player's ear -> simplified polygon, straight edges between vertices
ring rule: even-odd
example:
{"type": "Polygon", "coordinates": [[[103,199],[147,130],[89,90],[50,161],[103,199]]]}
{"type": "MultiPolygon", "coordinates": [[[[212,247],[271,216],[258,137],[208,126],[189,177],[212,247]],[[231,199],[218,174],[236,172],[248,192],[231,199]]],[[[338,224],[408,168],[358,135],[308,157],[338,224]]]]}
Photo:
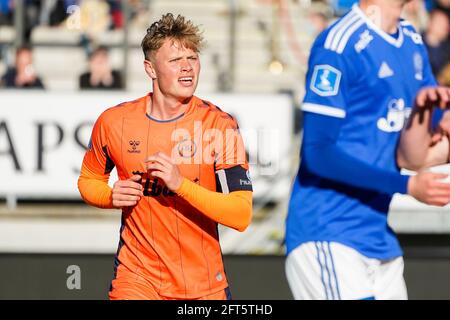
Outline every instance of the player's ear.
{"type": "Polygon", "coordinates": [[[157,78],[155,70],[154,65],[150,60],[145,59],[144,62],[144,68],[149,77],[154,80],[157,78]]]}

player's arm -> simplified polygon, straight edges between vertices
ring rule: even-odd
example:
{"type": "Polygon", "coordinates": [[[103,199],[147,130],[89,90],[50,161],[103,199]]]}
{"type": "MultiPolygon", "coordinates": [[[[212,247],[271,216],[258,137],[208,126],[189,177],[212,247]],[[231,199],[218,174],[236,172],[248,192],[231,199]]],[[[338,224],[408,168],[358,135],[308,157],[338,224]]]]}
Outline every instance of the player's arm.
{"type": "Polygon", "coordinates": [[[95,173],[96,172],[89,169],[88,165],[83,161],[80,175],[78,179],[78,188],[81,196],[85,202],[93,206],[104,208],[113,208],[112,203],[112,191],[108,184],[109,175],[107,176],[95,173]]]}
{"type": "Polygon", "coordinates": [[[449,106],[450,94],[450,88],[440,87],[433,74],[427,51],[423,44],[418,44],[418,49],[422,56],[422,61],[424,61],[423,78],[421,88],[417,94],[413,111],[402,133],[399,145],[397,149],[397,162],[400,167],[412,170],[416,170],[448,162],[449,147],[448,138],[450,135],[449,115],[446,111],[443,116],[441,111],[449,106]],[[435,126],[438,121],[439,125],[435,126]]]}
{"type": "Polygon", "coordinates": [[[161,178],[169,189],[188,202],[195,208],[211,219],[219,223],[242,232],[247,228],[251,221],[252,211],[252,188],[245,166],[237,164],[216,171],[216,180],[219,181],[221,192],[211,191],[183,177],[179,170],[170,157],[162,153],[158,153],[147,158],[147,169],[151,171],[151,175],[155,177],[161,178]]]}
{"type": "Polygon", "coordinates": [[[389,194],[400,193],[407,193],[408,176],[402,176],[399,172],[391,171],[376,167],[359,159],[356,155],[349,154],[337,144],[337,138],[344,120],[340,118],[323,115],[308,112],[304,114],[304,134],[302,146],[302,164],[311,172],[323,178],[342,183],[355,187],[376,191],[389,194]]]}
{"type": "Polygon", "coordinates": [[[402,176],[397,172],[392,172],[377,168],[361,160],[358,155],[350,154],[338,144],[338,138],[341,133],[341,127],[347,120],[347,112],[346,108],[348,99],[347,94],[353,83],[358,81],[359,73],[351,61],[351,57],[340,55],[333,51],[326,49],[319,43],[314,46],[310,56],[309,66],[306,80],[307,90],[302,107],[304,112],[303,123],[304,132],[302,144],[302,165],[310,172],[320,177],[351,186],[391,194],[398,192],[403,193],[407,192],[408,177],[402,176]]]}
{"type": "Polygon", "coordinates": [[[184,178],[181,185],[175,192],[181,197],[188,201],[191,205],[214,221],[242,232],[247,228],[251,221],[252,211],[252,191],[233,191],[227,194],[211,191],[185,178],[184,178]]]}
{"type": "Polygon", "coordinates": [[[101,208],[122,208],[136,205],[143,195],[143,186],[138,182],[142,179],[140,175],[134,175],[126,180],[119,180],[115,182],[112,189],[108,184],[109,176],[97,173],[89,169],[89,167],[83,162],[81,173],[78,180],[78,188],[83,199],[88,204],[101,208]]]}
{"type": "Polygon", "coordinates": [[[351,86],[353,81],[358,81],[357,75],[352,67],[354,63],[345,61],[344,55],[339,55],[316,48],[311,57],[307,80],[308,90],[303,104],[304,116],[304,132],[302,146],[302,164],[310,172],[322,178],[351,186],[388,194],[400,193],[413,195],[418,200],[429,204],[444,205],[450,202],[450,185],[437,181],[447,176],[428,172],[424,172],[412,177],[402,175],[397,171],[391,171],[377,167],[363,161],[355,154],[348,153],[338,142],[341,128],[346,120],[346,93],[351,86]],[[323,69],[327,69],[329,79],[340,79],[340,83],[335,80],[330,82],[328,91],[323,92],[318,79],[323,76],[323,69]],[[332,72],[334,77],[329,77],[332,72]]]}
{"type": "Polygon", "coordinates": [[[302,163],[311,172],[320,177],[355,187],[391,194],[397,193],[408,194],[420,201],[431,205],[444,206],[450,202],[450,184],[438,181],[447,177],[447,175],[423,171],[414,176],[405,176],[395,171],[389,171],[371,165],[360,160],[355,156],[347,153],[341,148],[337,146],[336,138],[339,134],[339,129],[342,123],[341,119],[309,113],[304,115],[304,139],[302,149],[302,163]]]}
{"type": "Polygon", "coordinates": [[[120,208],[135,205],[142,195],[142,186],[137,182],[141,177],[136,175],[127,180],[120,180],[115,183],[112,189],[108,184],[109,176],[114,167],[114,163],[109,155],[107,139],[102,115],[94,125],[89,148],[86,152],[84,157],[78,182],[78,188],[81,196],[85,202],[91,205],[102,208],[120,208]]]}
{"type": "Polygon", "coordinates": [[[445,112],[438,127],[438,131],[434,132],[433,125],[433,114],[435,110],[433,106],[437,106],[443,110],[449,102],[450,93],[450,89],[436,86],[424,88],[420,90],[417,96],[415,106],[409,119],[407,124],[402,132],[401,138],[397,150],[397,162],[400,167],[412,170],[419,170],[423,168],[446,163],[448,158],[449,151],[448,147],[448,137],[442,129],[448,127],[447,123],[449,119],[449,114],[445,112]]]}

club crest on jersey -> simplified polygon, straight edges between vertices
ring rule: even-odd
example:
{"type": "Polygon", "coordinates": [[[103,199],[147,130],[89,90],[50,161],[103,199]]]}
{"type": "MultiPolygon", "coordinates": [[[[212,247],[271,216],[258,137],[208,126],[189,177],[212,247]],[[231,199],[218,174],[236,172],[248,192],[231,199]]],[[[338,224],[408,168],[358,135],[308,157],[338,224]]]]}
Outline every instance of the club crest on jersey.
{"type": "Polygon", "coordinates": [[[321,96],[333,96],[337,94],[339,89],[340,82],[341,76],[341,72],[335,68],[329,65],[317,65],[314,69],[310,87],[312,91],[321,96]]]}
{"type": "Polygon", "coordinates": [[[138,149],[139,144],[140,146],[140,141],[135,140],[131,140],[130,139],[129,144],[131,148],[132,149],[128,149],[128,152],[131,153],[138,153],[142,152],[138,149]]]}
{"type": "Polygon", "coordinates": [[[178,150],[179,155],[184,158],[192,158],[195,154],[197,149],[196,145],[194,141],[189,139],[185,139],[180,142],[179,143],[177,148],[178,150]]]}

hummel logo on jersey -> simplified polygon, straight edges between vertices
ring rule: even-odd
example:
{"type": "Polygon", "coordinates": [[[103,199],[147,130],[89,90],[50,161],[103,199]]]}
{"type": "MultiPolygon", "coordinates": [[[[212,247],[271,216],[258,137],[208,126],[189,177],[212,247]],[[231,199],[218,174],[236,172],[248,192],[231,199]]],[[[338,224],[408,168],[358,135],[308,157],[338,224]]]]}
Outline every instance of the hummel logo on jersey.
{"type": "Polygon", "coordinates": [[[393,70],[392,70],[386,62],[383,62],[380,68],[378,73],[378,77],[381,79],[393,76],[394,74],[393,70]]]}
{"type": "Polygon", "coordinates": [[[129,144],[131,147],[131,151],[129,148],[128,152],[131,153],[140,153],[141,151],[137,149],[140,144],[140,141],[132,140],[131,141],[130,139],[129,144]]]}

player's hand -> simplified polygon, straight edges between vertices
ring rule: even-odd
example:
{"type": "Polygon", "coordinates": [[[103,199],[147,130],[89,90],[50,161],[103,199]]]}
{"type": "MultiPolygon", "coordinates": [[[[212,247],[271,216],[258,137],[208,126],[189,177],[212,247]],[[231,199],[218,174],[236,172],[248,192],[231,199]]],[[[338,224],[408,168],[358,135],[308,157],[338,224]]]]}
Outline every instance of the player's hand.
{"type": "Polygon", "coordinates": [[[165,154],[161,152],[157,152],[157,153],[149,157],[145,160],[147,168],[151,176],[156,177],[162,179],[168,188],[172,191],[178,190],[182,183],[183,177],[180,172],[177,166],[173,162],[171,158],[165,154]]]}
{"type": "Polygon", "coordinates": [[[135,206],[139,200],[143,197],[143,186],[137,181],[140,181],[142,177],[139,175],[134,175],[126,180],[119,180],[115,182],[113,186],[112,193],[113,207],[118,208],[128,207],[131,206],[135,206]]]}
{"type": "Polygon", "coordinates": [[[438,86],[436,87],[426,87],[421,89],[417,94],[415,103],[417,107],[422,108],[431,108],[437,106],[442,109],[450,107],[450,87],[438,86]]]}
{"type": "Polygon", "coordinates": [[[440,180],[447,178],[449,176],[447,174],[439,173],[435,173],[427,171],[420,171],[417,175],[413,176],[409,179],[408,186],[408,194],[412,196],[419,201],[431,205],[440,206],[444,206],[450,203],[450,183],[441,182],[440,180]]]}
{"type": "Polygon", "coordinates": [[[442,117],[437,127],[435,132],[433,134],[432,138],[431,145],[433,145],[439,142],[443,139],[444,136],[450,137],[450,112],[444,112],[442,117]]]}

